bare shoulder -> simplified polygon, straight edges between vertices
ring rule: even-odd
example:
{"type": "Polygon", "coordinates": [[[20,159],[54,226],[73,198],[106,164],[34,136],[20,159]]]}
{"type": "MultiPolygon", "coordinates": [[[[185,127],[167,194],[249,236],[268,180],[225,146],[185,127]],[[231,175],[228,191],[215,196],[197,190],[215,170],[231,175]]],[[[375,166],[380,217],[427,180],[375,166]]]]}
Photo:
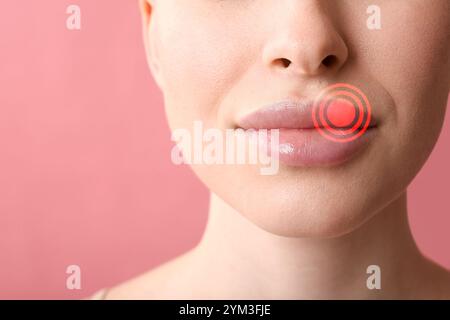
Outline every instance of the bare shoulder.
{"type": "Polygon", "coordinates": [[[450,270],[442,268],[441,269],[442,275],[442,279],[441,283],[442,283],[441,291],[442,293],[439,298],[445,300],[450,300],[450,270]]]}
{"type": "Polygon", "coordinates": [[[176,282],[178,277],[182,276],[184,269],[193,251],[191,250],[156,267],[140,275],[108,289],[104,297],[106,300],[133,300],[156,299],[164,299],[173,282],[176,282]]]}
{"type": "Polygon", "coordinates": [[[422,298],[427,299],[450,300],[450,270],[432,261],[429,261],[428,272],[427,271],[428,276],[425,284],[423,284],[422,288],[424,295],[422,298]]]}

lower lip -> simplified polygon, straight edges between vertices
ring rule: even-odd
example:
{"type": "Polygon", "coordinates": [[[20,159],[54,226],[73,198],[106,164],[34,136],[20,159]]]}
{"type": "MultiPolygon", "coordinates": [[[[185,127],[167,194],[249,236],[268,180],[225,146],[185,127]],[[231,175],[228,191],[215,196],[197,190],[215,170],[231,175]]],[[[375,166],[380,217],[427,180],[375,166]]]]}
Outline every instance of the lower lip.
{"type": "MultiPolygon", "coordinates": [[[[341,164],[348,161],[363,150],[370,142],[378,129],[374,127],[369,129],[362,135],[354,140],[346,142],[338,142],[332,141],[326,138],[316,129],[279,129],[279,147],[272,151],[278,153],[280,163],[289,166],[303,167],[310,166],[333,166],[341,164]]],[[[272,154],[270,139],[271,140],[270,130],[266,130],[268,132],[266,141],[260,141],[259,146],[264,148],[269,154],[272,154]]]]}

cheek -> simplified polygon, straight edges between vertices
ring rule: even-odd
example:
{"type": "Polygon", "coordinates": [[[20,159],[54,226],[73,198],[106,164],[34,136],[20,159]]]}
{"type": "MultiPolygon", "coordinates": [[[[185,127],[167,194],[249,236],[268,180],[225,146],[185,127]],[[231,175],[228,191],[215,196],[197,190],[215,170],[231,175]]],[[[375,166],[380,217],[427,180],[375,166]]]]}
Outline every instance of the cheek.
{"type": "Polygon", "coordinates": [[[366,32],[360,36],[368,37],[355,42],[366,46],[363,51],[360,47],[358,52],[366,52],[360,57],[365,67],[388,93],[392,98],[395,104],[395,119],[391,119],[389,130],[398,148],[407,156],[429,153],[436,140],[441,128],[444,117],[450,79],[450,13],[442,9],[449,5],[427,6],[423,2],[411,1],[386,2],[382,10],[382,29],[378,31],[366,32]]]}
{"type": "Polygon", "coordinates": [[[432,19],[440,16],[436,13],[427,17],[413,16],[414,18],[405,22],[394,39],[401,57],[392,58],[396,64],[388,64],[391,77],[390,82],[394,99],[397,105],[398,125],[399,130],[403,130],[405,138],[409,144],[409,148],[416,152],[423,152],[429,154],[437,139],[443,123],[448,93],[449,74],[450,68],[449,61],[449,46],[450,26],[447,19],[432,19]],[[429,21],[427,24],[417,21],[429,21]]]}
{"type": "Polygon", "coordinates": [[[224,27],[219,21],[207,19],[203,16],[194,15],[175,20],[168,26],[162,26],[158,39],[161,69],[165,82],[164,92],[169,120],[182,119],[186,122],[195,119],[200,119],[206,122],[213,122],[217,115],[220,102],[246,68],[245,61],[249,61],[249,51],[244,48],[247,42],[242,35],[237,36],[238,25],[224,27]]]}
{"type": "Polygon", "coordinates": [[[404,5],[395,10],[385,10],[383,16],[383,28],[378,36],[375,36],[372,49],[378,58],[374,57],[374,65],[379,69],[374,71],[386,82],[396,101],[414,101],[433,98],[440,100],[448,87],[450,54],[450,12],[440,12],[442,5],[429,8],[421,2],[415,1],[404,1],[404,5]]]}

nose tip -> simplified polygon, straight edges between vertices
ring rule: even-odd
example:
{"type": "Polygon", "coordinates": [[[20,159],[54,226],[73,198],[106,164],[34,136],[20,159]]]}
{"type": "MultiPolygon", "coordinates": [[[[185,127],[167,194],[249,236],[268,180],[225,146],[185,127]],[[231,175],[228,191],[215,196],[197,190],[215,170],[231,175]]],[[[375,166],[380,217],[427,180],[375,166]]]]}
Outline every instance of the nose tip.
{"type": "Polygon", "coordinates": [[[285,70],[297,74],[306,75],[310,75],[312,76],[321,74],[327,70],[331,70],[338,69],[340,64],[343,62],[338,56],[333,54],[330,54],[320,60],[321,59],[317,59],[317,61],[308,61],[304,59],[301,61],[293,59],[285,58],[275,58],[271,64],[275,69],[285,70]]]}
{"type": "Polygon", "coordinates": [[[280,72],[306,76],[313,76],[339,69],[346,61],[348,57],[348,48],[342,37],[327,16],[321,10],[301,10],[305,8],[298,8],[298,14],[289,14],[290,18],[283,19],[284,22],[277,26],[266,44],[263,54],[263,58],[265,65],[276,71],[280,72]],[[304,11],[310,12],[308,16],[301,12],[304,11]]]}

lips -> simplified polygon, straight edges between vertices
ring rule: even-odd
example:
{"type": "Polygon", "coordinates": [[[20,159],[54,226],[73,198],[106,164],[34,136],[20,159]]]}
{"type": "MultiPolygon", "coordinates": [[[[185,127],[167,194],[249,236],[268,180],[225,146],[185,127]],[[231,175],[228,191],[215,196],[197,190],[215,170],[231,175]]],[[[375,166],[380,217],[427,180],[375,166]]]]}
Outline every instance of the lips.
{"type": "MultiPolygon", "coordinates": [[[[314,103],[308,100],[284,100],[266,106],[250,114],[245,116],[238,121],[238,127],[245,129],[298,129],[309,130],[316,129],[319,127],[325,127],[322,125],[315,126],[312,114],[314,103]]],[[[376,127],[376,118],[372,117],[368,128],[376,127]]],[[[343,130],[348,127],[342,127],[343,130]]]]}
{"type": "MultiPolygon", "coordinates": [[[[349,160],[362,150],[375,135],[377,124],[375,117],[370,117],[370,122],[366,132],[355,140],[343,143],[332,141],[323,136],[319,131],[322,125],[315,126],[312,113],[314,104],[311,100],[290,100],[288,99],[271,104],[241,118],[237,123],[239,127],[247,131],[250,129],[257,130],[268,129],[268,138],[264,143],[264,147],[269,153],[274,152],[278,152],[280,163],[290,166],[328,166],[341,164],[349,160]],[[271,150],[271,140],[273,139],[270,129],[279,129],[279,138],[275,150],[271,150]]],[[[335,108],[334,113],[339,120],[339,110],[335,108]]],[[[336,131],[348,129],[348,127],[336,127],[336,131]]]]}
{"type": "Polygon", "coordinates": [[[314,123],[311,115],[312,105],[309,101],[281,101],[274,104],[268,105],[245,117],[239,121],[239,126],[244,129],[279,129],[283,128],[302,129],[314,129],[314,123]]]}

